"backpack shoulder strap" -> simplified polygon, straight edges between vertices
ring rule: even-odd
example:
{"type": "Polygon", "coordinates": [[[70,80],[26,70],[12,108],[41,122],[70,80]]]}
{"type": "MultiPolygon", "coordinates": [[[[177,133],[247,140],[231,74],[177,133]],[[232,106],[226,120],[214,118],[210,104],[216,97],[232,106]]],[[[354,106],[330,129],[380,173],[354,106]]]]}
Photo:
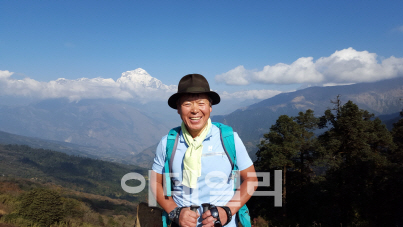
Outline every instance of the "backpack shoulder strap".
{"type": "MultiPolygon", "coordinates": [[[[233,171],[232,170],[232,175],[234,178],[234,190],[236,190],[235,185],[235,179],[236,181],[235,173],[238,169],[238,167],[236,163],[236,151],[235,146],[234,133],[232,127],[225,125],[221,123],[213,122],[213,124],[217,126],[220,130],[221,134],[221,141],[223,145],[223,147],[231,163],[233,171]]],[[[251,227],[251,221],[249,211],[246,205],[245,203],[237,213],[237,218],[241,223],[243,227],[251,227]]]]}
{"type": "Polygon", "coordinates": [[[232,127],[226,125],[221,123],[215,122],[211,123],[213,124],[219,128],[220,130],[221,137],[221,141],[223,145],[224,151],[225,151],[227,156],[231,163],[232,169],[233,170],[237,170],[236,157],[236,153],[234,137],[234,133],[232,127]]]}
{"type": "Polygon", "coordinates": [[[164,167],[164,187],[164,191],[166,196],[171,196],[171,181],[170,177],[172,162],[172,158],[174,155],[173,153],[177,150],[173,148],[176,148],[181,127],[180,126],[170,130],[167,136],[166,153],[166,157],[164,167]]]}

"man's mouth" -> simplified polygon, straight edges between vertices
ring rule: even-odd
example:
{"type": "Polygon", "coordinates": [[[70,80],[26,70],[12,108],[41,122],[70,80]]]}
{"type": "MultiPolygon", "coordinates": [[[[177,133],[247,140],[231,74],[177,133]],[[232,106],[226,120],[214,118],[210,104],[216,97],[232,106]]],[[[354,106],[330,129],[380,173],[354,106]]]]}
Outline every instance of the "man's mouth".
{"type": "Polygon", "coordinates": [[[200,120],[202,118],[200,117],[192,117],[194,118],[190,118],[190,120],[200,120]]]}

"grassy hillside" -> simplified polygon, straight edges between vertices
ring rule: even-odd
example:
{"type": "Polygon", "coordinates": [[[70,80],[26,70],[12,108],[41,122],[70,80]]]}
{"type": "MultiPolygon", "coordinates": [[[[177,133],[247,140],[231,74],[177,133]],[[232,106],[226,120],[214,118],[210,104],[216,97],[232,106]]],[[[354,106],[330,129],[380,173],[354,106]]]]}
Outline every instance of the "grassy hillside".
{"type": "MultiPolygon", "coordinates": [[[[23,145],[0,145],[0,176],[11,177],[18,177],[30,179],[40,183],[50,183],[58,185],[78,191],[83,192],[106,196],[118,199],[124,199],[133,202],[145,201],[147,193],[146,190],[138,194],[129,194],[122,190],[121,185],[121,177],[130,172],[134,172],[139,173],[146,177],[148,173],[147,170],[139,167],[114,163],[75,156],[70,156],[64,153],[41,149],[36,149],[23,145]]],[[[128,186],[137,186],[138,182],[127,181],[128,186]]]]}
{"type": "Polygon", "coordinates": [[[136,203],[132,203],[125,200],[113,199],[103,196],[80,192],[69,189],[49,183],[39,183],[34,180],[0,176],[0,226],[9,227],[37,227],[41,226],[62,227],[69,227],[82,226],[86,227],[109,226],[130,227],[134,226],[136,211],[136,203]]]}
{"type": "MultiPolygon", "coordinates": [[[[14,227],[19,226],[28,226],[35,227],[39,226],[66,227],[85,226],[89,227],[102,226],[134,226],[137,204],[142,201],[147,201],[147,190],[137,194],[126,193],[121,187],[121,177],[130,172],[135,172],[143,175],[147,179],[148,170],[139,167],[75,156],[71,156],[64,153],[41,149],[37,149],[22,145],[0,145],[0,226],[14,227]]],[[[128,186],[137,186],[140,182],[134,181],[127,181],[128,186]]]]}

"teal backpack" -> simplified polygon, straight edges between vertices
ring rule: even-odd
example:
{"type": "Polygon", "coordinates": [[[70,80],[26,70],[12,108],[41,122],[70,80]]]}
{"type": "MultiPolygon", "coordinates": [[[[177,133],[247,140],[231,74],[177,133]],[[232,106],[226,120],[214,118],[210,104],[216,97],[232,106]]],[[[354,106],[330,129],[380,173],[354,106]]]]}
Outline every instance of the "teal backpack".
{"type": "MultiPolygon", "coordinates": [[[[172,166],[173,158],[175,154],[181,127],[177,127],[170,130],[167,137],[166,154],[166,158],[164,166],[164,178],[163,176],[164,184],[164,192],[166,196],[172,196],[172,184],[171,179],[169,173],[172,173],[172,166]]],[[[231,176],[234,180],[234,190],[236,190],[236,178],[238,167],[236,161],[236,153],[235,146],[233,129],[229,126],[220,123],[215,122],[211,123],[220,128],[221,140],[224,150],[230,162],[232,167],[232,171],[231,176]]],[[[248,208],[247,208],[246,204],[237,212],[237,216],[243,227],[251,227],[251,222],[248,208]]],[[[163,223],[163,227],[167,227],[171,222],[168,217],[168,214],[163,210],[162,219],[163,223]]]]}

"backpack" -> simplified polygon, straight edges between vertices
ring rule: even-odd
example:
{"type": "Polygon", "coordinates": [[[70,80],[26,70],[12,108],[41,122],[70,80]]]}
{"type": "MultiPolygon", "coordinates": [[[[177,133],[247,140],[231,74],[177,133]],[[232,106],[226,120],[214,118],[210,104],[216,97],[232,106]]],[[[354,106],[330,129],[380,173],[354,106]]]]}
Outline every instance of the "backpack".
{"type": "MultiPolygon", "coordinates": [[[[164,174],[163,178],[164,194],[167,196],[172,196],[172,184],[171,179],[169,173],[172,173],[172,166],[173,158],[175,154],[181,128],[180,126],[170,130],[167,137],[166,154],[166,158],[164,166],[164,174]]],[[[220,123],[214,122],[212,123],[220,129],[221,143],[222,141],[223,148],[229,160],[232,167],[232,171],[230,177],[234,178],[234,190],[236,190],[236,179],[238,168],[236,161],[236,153],[235,146],[233,129],[229,126],[220,123]]],[[[237,218],[241,223],[243,227],[251,227],[251,222],[248,208],[245,203],[237,213],[237,218]]],[[[162,216],[163,227],[167,227],[171,222],[168,217],[168,215],[164,209],[162,216]]]]}

